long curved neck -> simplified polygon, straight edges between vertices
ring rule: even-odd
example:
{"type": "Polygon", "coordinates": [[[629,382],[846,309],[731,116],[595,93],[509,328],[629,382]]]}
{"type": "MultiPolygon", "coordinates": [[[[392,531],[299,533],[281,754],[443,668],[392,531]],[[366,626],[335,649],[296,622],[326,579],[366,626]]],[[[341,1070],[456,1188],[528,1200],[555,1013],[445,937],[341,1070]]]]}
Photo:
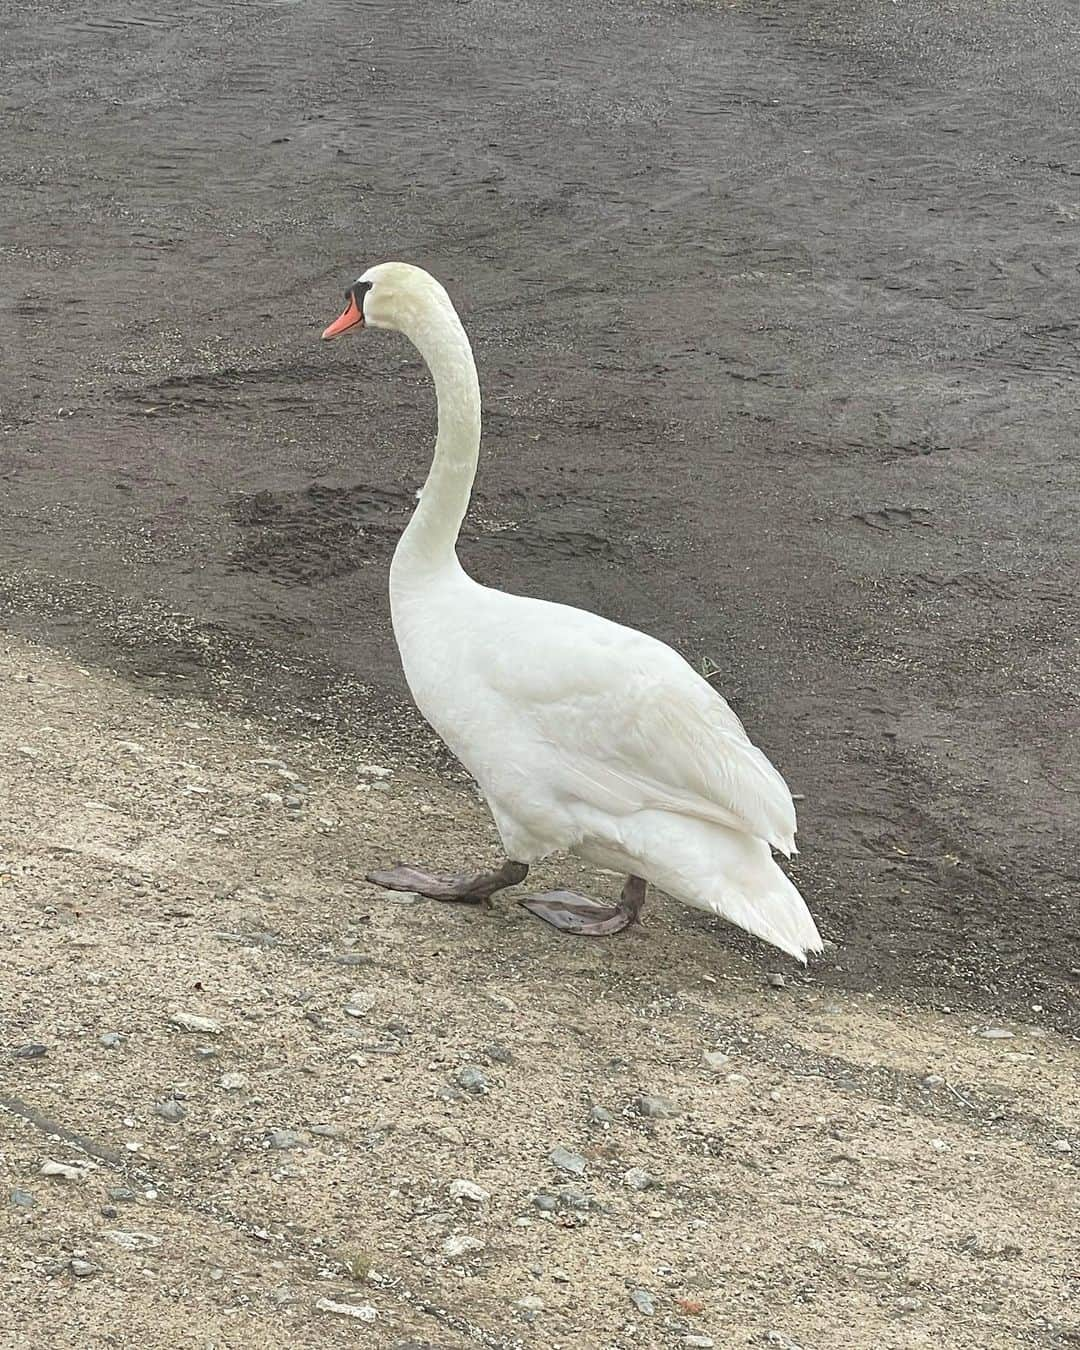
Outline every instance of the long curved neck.
{"type": "Polygon", "coordinates": [[[448,304],[433,307],[410,337],[428,366],[434,380],[438,409],[438,432],[432,464],[417,507],[397,546],[391,570],[392,587],[446,568],[459,569],[455,546],[470,496],[477,466],[481,428],[481,405],[478,379],[470,343],[457,315],[448,304]]]}

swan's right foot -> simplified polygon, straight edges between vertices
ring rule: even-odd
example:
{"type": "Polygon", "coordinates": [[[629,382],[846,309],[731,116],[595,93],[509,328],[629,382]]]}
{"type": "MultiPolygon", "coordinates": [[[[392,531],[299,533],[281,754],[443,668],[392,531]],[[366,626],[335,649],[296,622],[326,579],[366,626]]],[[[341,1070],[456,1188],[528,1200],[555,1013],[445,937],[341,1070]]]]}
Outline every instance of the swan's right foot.
{"type": "Polygon", "coordinates": [[[624,886],[620,900],[616,905],[605,904],[574,892],[555,891],[522,897],[519,902],[523,907],[558,929],[579,935],[604,936],[613,934],[638,922],[646,897],[646,882],[638,877],[631,876],[624,886]]]}
{"type": "Polygon", "coordinates": [[[464,873],[451,874],[433,872],[400,863],[389,869],[374,871],[365,875],[368,881],[385,889],[413,892],[435,900],[485,904],[496,891],[521,883],[528,873],[528,865],[507,861],[496,872],[464,873]]]}

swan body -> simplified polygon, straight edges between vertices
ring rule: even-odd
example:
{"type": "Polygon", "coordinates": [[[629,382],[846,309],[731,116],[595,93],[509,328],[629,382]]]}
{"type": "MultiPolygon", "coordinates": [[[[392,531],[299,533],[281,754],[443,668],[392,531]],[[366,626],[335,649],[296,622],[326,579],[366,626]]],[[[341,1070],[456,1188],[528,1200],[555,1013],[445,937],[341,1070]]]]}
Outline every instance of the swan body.
{"type": "Polygon", "coordinates": [[[677,653],[656,639],[583,610],[481,586],[462,569],[454,548],[475,475],[480,437],[480,392],[469,342],[444,288],[427,273],[403,263],[374,266],[349,290],[350,308],[327,331],[328,337],[355,325],[396,328],[412,340],[433,372],[439,404],[439,431],[432,469],[390,567],[392,623],[408,685],[421,713],[480,784],[511,863],[526,866],[556,852],[571,852],[595,865],[650,882],[691,906],[715,913],[797,958],[822,949],[819,934],[804,901],[772,857],[772,848],[790,856],[795,850],[796,815],[791,795],[780,774],[750,740],[728,703],[677,653]]]}

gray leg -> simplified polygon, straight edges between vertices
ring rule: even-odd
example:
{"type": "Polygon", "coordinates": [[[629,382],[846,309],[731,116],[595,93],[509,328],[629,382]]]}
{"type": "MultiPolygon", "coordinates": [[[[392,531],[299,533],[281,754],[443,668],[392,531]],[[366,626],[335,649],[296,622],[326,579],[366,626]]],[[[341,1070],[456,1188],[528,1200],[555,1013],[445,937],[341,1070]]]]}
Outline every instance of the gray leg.
{"type": "Polygon", "coordinates": [[[486,902],[496,891],[521,883],[528,873],[527,865],[508,860],[495,872],[449,874],[432,872],[402,864],[396,865],[392,868],[368,873],[366,878],[369,882],[387,889],[415,892],[427,897],[445,901],[486,902]]]}
{"type": "Polygon", "coordinates": [[[631,875],[624,886],[619,904],[611,906],[573,892],[556,891],[523,897],[518,903],[560,930],[582,935],[609,935],[637,922],[645,902],[647,883],[641,878],[631,875]]]}

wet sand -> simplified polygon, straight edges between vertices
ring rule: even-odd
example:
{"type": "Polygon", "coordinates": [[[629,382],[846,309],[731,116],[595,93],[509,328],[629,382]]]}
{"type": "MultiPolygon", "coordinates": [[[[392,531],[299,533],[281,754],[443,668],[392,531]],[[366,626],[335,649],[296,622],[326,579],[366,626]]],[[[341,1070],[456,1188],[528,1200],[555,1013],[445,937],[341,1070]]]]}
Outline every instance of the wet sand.
{"type": "MultiPolygon", "coordinates": [[[[798,880],[826,934],[844,942],[844,959],[822,982],[1073,1026],[1076,973],[1077,429],[1079,424],[1077,17],[1064,2],[1015,13],[973,4],[701,4],[499,5],[177,4],[164,14],[130,5],[4,7],[0,221],[0,612],[6,625],[155,692],[194,695],[343,749],[372,737],[420,770],[448,768],[405,698],[388,624],[385,569],[429,455],[434,409],[413,353],[385,334],[322,348],[317,339],[348,281],[371,262],[398,255],[432,268],[459,302],[475,344],[486,401],[486,450],[461,555],[482,580],[587,606],[649,630],[716,669],[719,684],[802,798],[798,880]]],[[[767,954],[698,916],[672,911],[672,922],[710,948],[767,954]]]]}

